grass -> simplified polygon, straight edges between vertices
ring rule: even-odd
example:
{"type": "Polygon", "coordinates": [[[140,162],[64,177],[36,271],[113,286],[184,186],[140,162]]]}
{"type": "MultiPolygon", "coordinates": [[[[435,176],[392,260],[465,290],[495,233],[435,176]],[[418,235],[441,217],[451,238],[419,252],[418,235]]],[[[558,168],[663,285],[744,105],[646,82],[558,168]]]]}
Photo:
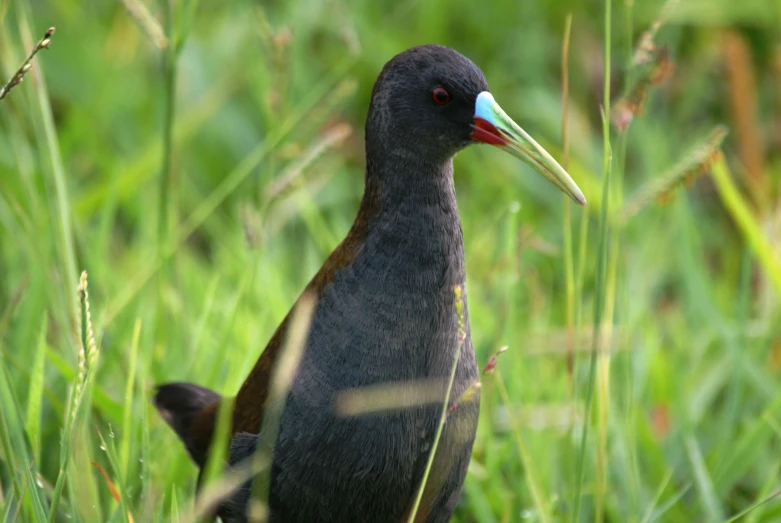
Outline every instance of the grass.
{"type": "Polygon", "coordinates": [[[607,267],[608,250],[612,231],[609,225],[609,207],[611,191],[612,155],[610,128],[610,102],[611,49],[612,45],[611,32],[612,0],[605,0],[604,29],[604,58],[603,97],[601,109],[602,122],[603,162],[602,176],[601,207],[597,252],[593,329],[585,397],[585,421],[582,426],[578,467],[578,480],[572,515],[573,522],[579,522],[585,474],[585,463],[588,450],[588,439],[595,386],[597,387],[598,410],[597,421],[598,439],[596,447],[596,484],[594,517],[596,521],[602,521],[604,516],[604,501],[606,494],[606,401],[603,384],[607,381],[604,356],[610,343],[602,340],[606,333],[605,324],[612,324],[613,318],[605,314],[608,308],[612,306],[605,302],[608,298],[607,267]]]}
{"type": "Polygon", "coordinates": [[[105,2],[88,11],[75,2],[0,2],[0,79],[13,79],[48,26],[58,27],[47,51],[35,55],[23,81],[0,100],[0,516],[3,521],[191,521],[207,503],[194,505],[195,467],[148,401],[154,383],[185,379],[233,395],[269,337],[353,219],[362,190],[362,126],[372,82],[388,57],[413,44],[435,41],[460,49],[483,68],[498,103],[570,170],[590,203],[584,211],[569,206],[552,187],[512,158],[489,148],[471,148],[456,158],[456,183],[466,245],[471,331],[481,366],[506,345],[493,373],[482,376],[480,426],[456,522],[543,521],[776,521],[780,519],[781,365],[779,188],[781,149],[772,131],[778,124],[779,8],[771,1],[612,2],[597,9],[592,3],[441,0],[370,3],[274,1],[261,11],[254,2],[204,3],[105,2]],[[742,67],[723,67],[723,53],[752,56],[742,67]],[[89,271],[89,323],[79,281],[81,270],[89,271]],[[613,9],[606,35],[604,7],[613,9]],[[567,33],[568,59],[561,59],[567,33]]]}
{"type": "Polygon", "coordinates": [[[418,514],[421,502],[437,451],[445,423],[450,409],[451,401],[451,395],[455,377],[463,345],[466,338],[464,318],[464,305],[463,288],[459,285],[454,288],[455,302],[455,307],[458,320],[458,340],[447,385],[439,419],[432,444],[420,484],[417,488],[415,493],[414,502],[407,518],[407,523],[414,523],[418,514]]]}

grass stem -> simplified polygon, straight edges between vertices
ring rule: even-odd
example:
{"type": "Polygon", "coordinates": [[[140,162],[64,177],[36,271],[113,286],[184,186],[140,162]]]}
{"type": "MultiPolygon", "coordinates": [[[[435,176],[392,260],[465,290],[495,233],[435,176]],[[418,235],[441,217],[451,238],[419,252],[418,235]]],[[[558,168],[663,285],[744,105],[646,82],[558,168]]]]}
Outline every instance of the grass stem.
{"type": "MultiPolygon", "coordinates": [[[[580,454],[578,466],[578,480],[572,517],[574,522],[579,522],[583,488],[585,480],[585,466],[595,382],[598,352],[602,342],[602,323],[607,289],[606,280],[606,266],[607,262],[610,230],[608,221],[609,215],[610,186],[612,155],[610,143],[610,98],[611,0],[604,0],[604,65],[602,117],[603,145],[603,179],[601,205],[600,225],[597,252],[597,275],[595,295],[592,348],[588,373],[588,380],[585,401],[585,414],[582,428],[580,454]]],[[[598,491],[595,506],[596,521],[600,521],[603,498],[598,491]]],[[[598,476],[605,471],[597,471],[598,476]]]]}
{"type": "Polygon", "coordinates": [[[464,315],[463,294],[462,288],[459,284],[454,290],[456,311],[458,317],[459,335],[443,403],[440,416],[434,438],[421,482],[416,494],[413,506],[407,519],[407,523],[414,523],[418,512],[428,479],[436,454],[446,420],[449,406],[451,393],[463,345],[466,338],[464,323],[464,315]]]}
{"type": "MultiPolygon", "coordinates": [[[[167,44],[162,50],[163,88],[163,123],[161,131],[162,153],[159,187],[158,230],[158,255],[160,263],[160,272],[158,282],[158,306],[162,306],[163,284],[169,276],[168,271],[170,260],[166,253],[174,213],[173,208],[174,175],[173,170],[174,130],[176,99],[176,89],[177,67],[179,43],[175,34],[175,12],[174,5],[177,0],[162,0],[164,17],[165,36],[167,40],[167,44]]],[[[159,323],[157,331],[159,340],[160,334],[159,326],[162,322],[158,316],[159,323]]]]}
{"type": "MultiPolygon", "coordinates": [[[[571,390],[573,385],[575,321],[575,290],[571,206],[570,198],[566,195],[562,195],[563,203],[563,217],[562,228],[564,249],[566,304],[567,352],[567,371],[571,390]]],[[[572,19],[571,12],[566,17],[562,48],[561,76],[562,96],[562,167],[567,171],[569,167],[569,55],[572,19]]]]}

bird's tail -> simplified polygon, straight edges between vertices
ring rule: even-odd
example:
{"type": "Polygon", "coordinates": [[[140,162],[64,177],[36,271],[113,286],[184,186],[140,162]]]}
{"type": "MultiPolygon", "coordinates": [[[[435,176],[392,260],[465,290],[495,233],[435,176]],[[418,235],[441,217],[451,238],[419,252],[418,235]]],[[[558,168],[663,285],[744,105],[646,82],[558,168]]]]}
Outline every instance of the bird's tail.
{"type": "Polygon", "coordinates": [[[204,466],[213,435],[217,412],[221,396],[212,390],[189,383],[169,383],[158,386],[153,402],[161,415],[177,434],[184,444],[191,457],[200,468],[204,466]]]}

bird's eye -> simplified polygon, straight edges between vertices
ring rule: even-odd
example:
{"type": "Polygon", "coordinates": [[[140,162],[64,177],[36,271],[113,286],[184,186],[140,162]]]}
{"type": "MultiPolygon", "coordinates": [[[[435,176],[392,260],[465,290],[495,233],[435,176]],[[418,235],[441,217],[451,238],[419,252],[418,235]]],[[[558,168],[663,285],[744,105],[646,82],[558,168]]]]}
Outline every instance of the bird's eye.
{"type": "Polygon", "coordinates": [[[444,105],[448,103],[451,97],[449,92],[445,88],[437,87],[432,92],[432,98],[434,102],[440,105],[444,105]]]}

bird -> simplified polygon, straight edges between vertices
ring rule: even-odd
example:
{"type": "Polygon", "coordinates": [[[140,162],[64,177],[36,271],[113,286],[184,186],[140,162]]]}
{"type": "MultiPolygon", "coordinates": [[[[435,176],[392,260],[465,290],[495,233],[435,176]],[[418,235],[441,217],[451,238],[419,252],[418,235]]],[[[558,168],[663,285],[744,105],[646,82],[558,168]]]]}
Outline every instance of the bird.
{"type": "MultiPolygon", "coordinates": [[[[391,522],[408,521],[441,417],[446,387],[437,388],[436,401],[353,416],[343,415],[335,405],[342,392],[387,384],[406,390],[421,382],[440,384],[448,380],[456,353],[460,351],[450,397],[461,398],[479,378],[466,303],[464,242],[454,186],[453,157],[467,146],[480,143],[498,147],[524,161],[579,204],[587,204],[582,192],[560,164],[503,111],[490,92],[483,72],[469,59],[452,48],[433,44],[410,47],[386,62],[374,84],[365,125],[364,191],[353,225],[303,291],[316,298],[301,358],[284,402],[272,455],[267,507],[268,522],[391,522]],[[456,288],[462,289],[463,311],[456,315],[456,288]]],[[[450,408],[414,521],[434,523],[450,520],[460,496],[475,439],[479,410],[479,392],[450,408]]],[[[164,419],[172,427],[201,471],[208,455],[221,395],[209,389],[183,381],[158,385],[153,402],[164,419]]],[[[290,312],[277,328],[233,400],[229,466],[252,454],[259,441],[271,376],[280,355],[291,319],[290,312]]],[[[216,510],[224,521],[246,521],[247,485],[216,510]]]]}

